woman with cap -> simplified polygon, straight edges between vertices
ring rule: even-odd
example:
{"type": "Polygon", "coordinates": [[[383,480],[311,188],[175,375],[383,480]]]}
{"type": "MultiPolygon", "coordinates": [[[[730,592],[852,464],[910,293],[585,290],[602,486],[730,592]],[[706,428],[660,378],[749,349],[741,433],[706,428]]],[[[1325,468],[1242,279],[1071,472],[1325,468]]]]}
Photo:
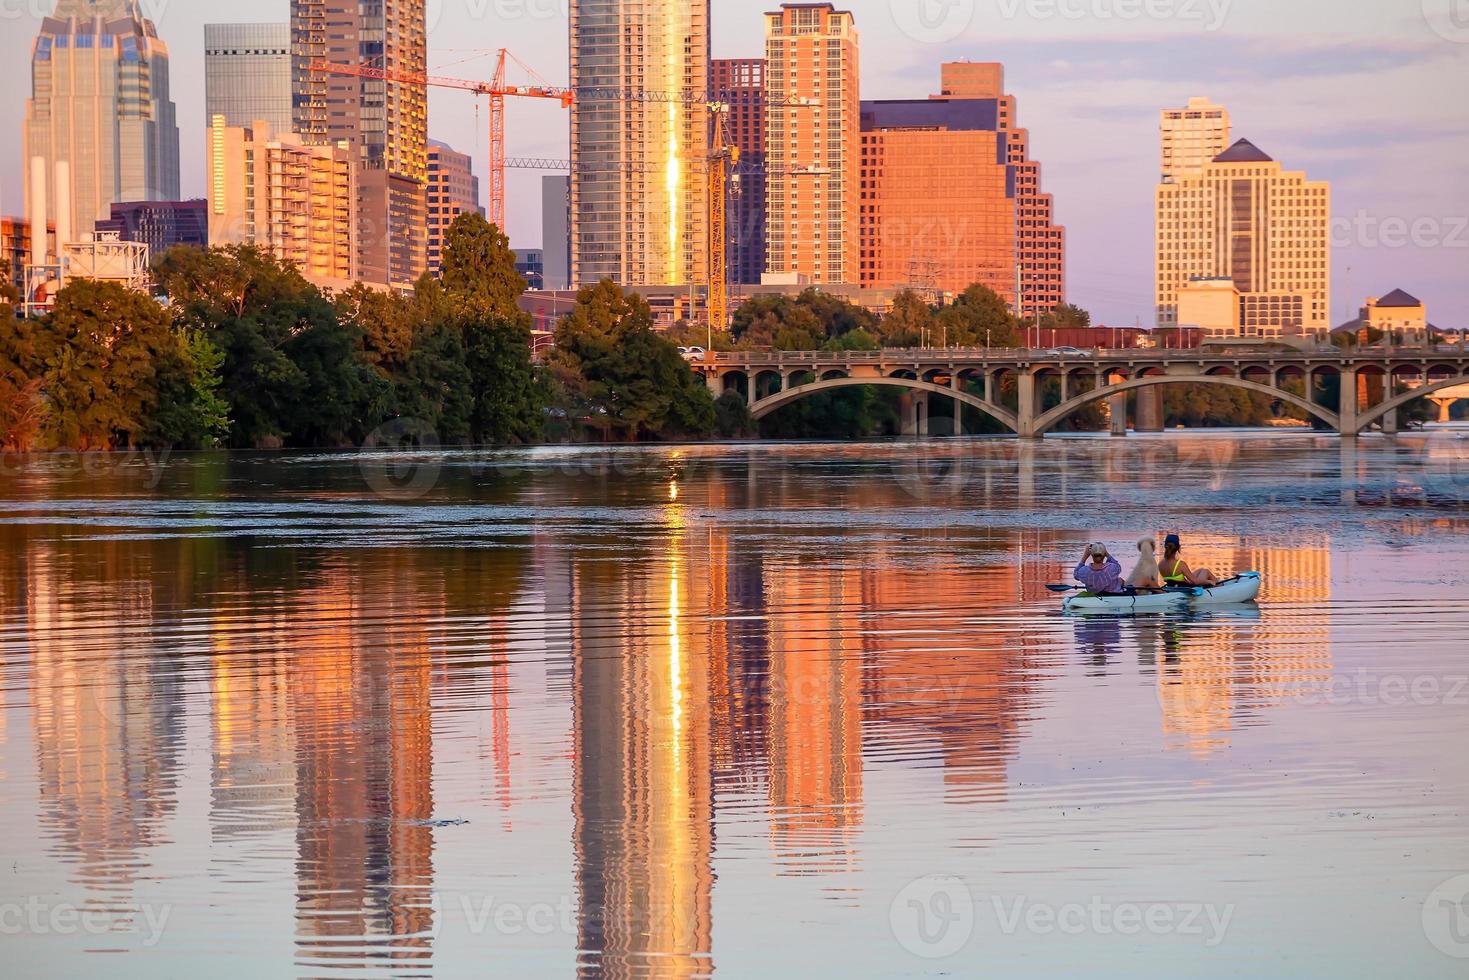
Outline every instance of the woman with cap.
{"type": "Polygon", "coordinates": [[[1109,555],[1106,545],[1102,543],[1095,543],[1088,546],[1081,561],[1075,569],[1074,577],[1096,595],[1121,594],[1126,591],[1122,578],[1122,569],[1120,563],[1109,555]]]}
{"type": "Polygon", "coordinates": [[[1208,569],[1192,570],[1181,557],[1182,545],[1180,535],[1170,533],[1165,540],[1164,557],[1160,567],[1163,574],[1164,581],[1171,585],[1191,585],[1212,588],[1219,584],[1217,578],[1208,569]]]}

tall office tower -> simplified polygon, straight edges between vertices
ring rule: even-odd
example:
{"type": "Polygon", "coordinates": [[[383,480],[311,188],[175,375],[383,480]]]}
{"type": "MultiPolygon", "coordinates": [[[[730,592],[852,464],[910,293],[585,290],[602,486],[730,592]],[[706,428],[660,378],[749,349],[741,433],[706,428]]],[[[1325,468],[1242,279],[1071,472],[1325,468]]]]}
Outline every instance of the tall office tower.
{"type": "Polygon", "coordinates": [[[570,275],[570,177],[557,175],[542,177],[543,289],[562,290],[569,288],[572,281],[570,275]]]}
{"type": "Polygon", "coordinates": [[[27,196],[43,180],[48,218],[77,236],[91,232],[97,220],[108,218],[113,201],[179,199],[179,138],[174,105],[169,96],[169,59],[167,46],[158,38],[154,24],[142,16],[136,0],[58,0],[54,15],[44,18],[32,51],[32,95],[27,102],[24,136],[27,196]],[[68,188],[56,188],[57,166],[69,173],[68,188]],[[45,169],[44,177],[31,173],[38,164],[45,169]],[[69,204],[68,215],[58,213],[69,204]]]}
{"type": "Polygon", "coordinates": [[[932,299],[960,292],[975,282],[987,286],[1013,304],[1015,295],[1017,221],[1013,167],[1008,163],[1009,137],[999,124],[999,102],[993,99],[935,97],[927,100],[875,101],[862,103],[861,255],[860,282],[865,287],[881,289],[911,288],[932,299]]]}
{"type": "Polygon", "coordinates": [[[662,285],[705,282],[709,199],[707,194],[709,27],[709,0],[570,0],[570,83],[579,91],[571,116],[571,281],[576,287],[610,279],[622,285],[662,285]]]}
{"type": "MultiPolygon", "coordinates": [[[[1018,127],[1017,99],[1004,91],[1003,65],[995,63],[957,62],[941,66],[941,98],[994,101],[997,124],[1007,137],[1007,163],[1012,172],[1016,207],[1016,245],[1020,298],[1017,313],[1027,317],[1050,311],[1066,302],[1065,253],[1065,229],[1055,223],[1053,196],[1041,191],[1041,164],[1030,156],[1028,130],[1018,127]]],[[[1012,284],[1008,292],[1013,295],[1016,287],[1012,284]]]]}
{"type": "Polygon", "coordinates": [[[426,71],[425,0],[292,0],[293,103],[296,130],[307,143],[328,146],[344,140],[351,147],[359,171],[356,177],[357,274],[366,281],[410,288],[427,268],[427,85],[340,75],[311,69],[313,62],[369,66],[404,76],[423,76],[426,71]]]}
{"type": "Polygon", "coordinates": [[[354,182],[358,172],[350,145],[344,141],[333,146],[308,145],[294,133],[274,134],[264,122],[254,129],[227,126],[223,116],[215,116],[209,133],[207,162],[209,173],[209,240],[211,245],[250,244],[264,247],[283,260],[295,264],[309,281],[339,288],[358,278],[353,264],[356,259],[354,205],[356,198],[354,182]]]}
{"type": "MultiPolygon", "coordinates": [[[[1329,330],[1330,248],[1330,191],[1328,183],[1308,181],[1303,172],[1288,171],[1250,142],[1241,139],[1197,172],[1184,172],[1158,185],[1156,220],[1157,263],[1156,280],[1158,326],[1180,326],[1180,299],[1201,291],[1217,294],[1218,280],[1229,280],[1233,285],[1236,334],[1257,337],[1322,336],[1329,330]]],[[[1217,334],[1229,324],[1218,322],[1200,325],[1217,334]]]]}
{"type": "Polygon", "coordinates": [[[711,62],[710,98],[728,107],[726,119],[730,137],[740,153],[740,164],[729,187],[727,258],[730,282],[736,284],[759,284],[764,270],[766,238],[765,138],[767,115],[765,80],[765,61],[761,59],[717,59],[711,62]]]}
{"type": "Polygon", "coordinates": [[[1228,110],[1202,97],[1192,97],[1185,108],[1161,110],[1161,179],[1166,181],[1184,173],[1194,173],[1201,170],[1227,149],[1230,144],[1231,126],[1228,110]]]}
{"type": "Polygon", "coordinates": [[[480,204],[480,185],[472,170],[471,156],[455,151],[446,143],[430,139],[428,152],[428,270],[436,276],[440,271],[445,240],[449,227],[460,214],[468,212],[485,216],[485,210],[480,204]]]}
{"type": "Polygon", "coordinates": [[[195,199],[186,201],[142,202],[122,202],[111,205],[109,218],[95,223],[98,234],[114,234],[119,241],[148,244],[150,254],[155,258],[177,245],[201,248],[208,246],[208,213],[206,200],[195,199]]]}
{"type": "Polygon", "coordinates": [[[771,282],[854,283],[859,279],[859,206],[860,156],[859,41],[853,16],[827,3],[789,3],[766,15],[766,80],[770,98],[783,104],[768,113],[766,144],[768,226],[765,274],[771,282]]]}
{"type": "Polygon", "coordinates": [[[205,24],[205,72],[206,126],[216,116],[223,115],[228,126],[249,127],[262,120],[269,124],[272,132],[289,133],[293,127],[291,34],[290,24],[281,23],[205,24]]]}

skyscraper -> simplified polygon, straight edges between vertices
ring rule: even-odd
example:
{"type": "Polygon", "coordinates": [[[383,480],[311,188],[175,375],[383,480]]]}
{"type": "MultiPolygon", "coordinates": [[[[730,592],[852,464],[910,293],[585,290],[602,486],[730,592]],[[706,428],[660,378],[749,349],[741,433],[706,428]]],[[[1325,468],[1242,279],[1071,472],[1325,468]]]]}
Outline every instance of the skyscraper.
{"type": "Polygon", "coordinates": [[[109,217],[113,201],[179,199],[179,147],[174,105],[169,96],[169,60],[167,47],[158,37],[154,24],[142,16],[136,0],[58,0],[54,14],[44,19],[32,52],[32,94],[26,105],[24,155],[28,196],[38,178],[45,182],[48,219],[56,221],[60,207],[69,205],[69,213],[57,225],[79,236],[92,231],[95,221],[109,217]],[[70,174],[64,194],[56,187],[57,163],[70,174]],[[32,173],[38,162],[45,176],[32,173]]]}
{"type": "Polygon", "coordinates": [[[1303,172],[1288,171],[1248,140],[1240,140],[1196,172],[1182,172],[1158,185],[1156,220],[1157,264],[1156,276],[1158,326],[1179,326],[1179,294],[1223,278],[1231,280],[1238,293],[1238,334],[1257,337],[1322,336],[1329,328],[1330,246],[1330,192],[1328,183],[1308,181],[1303,172]]]}
{"type": "Polygon", "coordinates": [[[562,175],[542,176],[543,288],[553,290],[566,289],[571,285],[570,271],[569,198],[570,178],[562,175]]]}
{"type": "Polygon", "coordinates": [[[205,24],[205,64],[206,126],[217,116],[223,116],[228,127],[249,127],[261,119],[268,123],[272,132],[289,133],[293,127],[291,29],[289,23],[249,23],[245,24],[205,24]]]}
{"type": "Polygon", "coordinates": [[[292,0],[293,105],[296,130],[307,143],[321,145],[348,142],[356,161],[357,274],[365,281],[410,287],[427,268],[427,91],[424,83],[345,76],[312,69],[314,61],[345,65],[365,65],[401,76],[422,77],[426,71],[425,0],[385,0],[363,4],[355,0],[292,0]]]}
{"type": "Polygon", "coordinates": [[[440,270],[445,239],[449,227],[460,214],[468,212],[484,216],[485,210],[480,205],[480,187],[478,178],[472,173],[472,160],[470,156],[456,151],[446,143],[430,139],[428,153],[428,270],[436,275],[440,270]]]}
{"type": "Polygon", "coordinates": [[[717,59],[711,62],[711,99],[728,107],[726,119],[732,143],[740,150],[740,166],[730,186],[727,255],[730,282],[737,284],[760,284],[764,269],[766,240],[765,136],[767,115],[764,59],[717,59]]]}
{"type": "Polygon", "coordinates": [[[992,289],[1025,316],[1048,311],[1065,302],[1064,229],[1054,223],[1052,197],[1040,191],[1040,164],[1029,156],[1027,131],[1017,127],[1016,97],[1004,93],[1004,67],[996,63],[954,62],[941,67],[941,94],[922,99],[862,102],[861,282],[864,286],[888,289],[907,286],[928,294],[955,293],[976,282],[992,289]]]}
{"type": "Polygon", "coordinates": [[[1191,97],[1186,107],[1178,109],[1164,109],[1161,114],[1161,179],[1167,181],[1185,173],[1195,173],[1201,170],[1227,149],[1230,144],[1231,125],[1228,110],[1203,97],[1191,97]]]}
{"type": "Polygon", "coordinates": [[[577,287],[607,278],[623,285],[697,283],[706,280],[708,205],[706,159],[708,154],[709,0],[570,0],[570,83],[579,91],[571,116],[571,280],[577,287]]]}
{"type": "Polygon", "coordinates": [[[860,156],[859,41],[853,15],[826,3],[789,3],[766,15],[766,83],[771,100],[782,104],[768,112],[766,142],[768,228],[765,274],[775,282],[846,283],[859,281],[859,208],[860,156]]]}
{"type": "Polygon", "coordinates": [[[269,250],[279,258],[295,265],[305,277],[319,285],[344,286],[355,278],[354,180],[357,172],[352,151],[345,141],[332,146],[307,145],[294,133],[274,134],[264,122],[254,129],[226,126],[223,116],[216,116],[209,132],[208,149],[209,189],[209,240],[211,244],[254,244],[269,250]]]}

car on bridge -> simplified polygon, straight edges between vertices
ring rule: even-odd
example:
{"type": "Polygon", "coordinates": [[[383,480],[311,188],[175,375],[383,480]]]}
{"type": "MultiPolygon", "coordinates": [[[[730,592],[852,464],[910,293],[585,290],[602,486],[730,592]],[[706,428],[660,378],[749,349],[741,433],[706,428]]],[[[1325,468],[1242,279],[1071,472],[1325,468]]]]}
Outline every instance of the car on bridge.
{"type": "Polygon", "coordinates": [[[1088,358],[1093,356],[1093,352],[1074,347],[1064,346],[1051,349],[1045,352],[1045,356],[1061,358],[1088,358]]]}
{"type": "Polygon", "coordinates": [[[694,362],[706,359],[706,350],[701,347],[693,346],[695,347],[679,347],[679,353],[683,356],[686,361],[694,362]]]}

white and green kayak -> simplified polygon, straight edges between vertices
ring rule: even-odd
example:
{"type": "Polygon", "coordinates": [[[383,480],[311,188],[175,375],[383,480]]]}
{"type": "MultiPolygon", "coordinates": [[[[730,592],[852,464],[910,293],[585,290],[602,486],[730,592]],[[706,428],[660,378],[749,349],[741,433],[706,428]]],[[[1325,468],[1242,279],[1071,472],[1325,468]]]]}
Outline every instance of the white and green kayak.
{"type": "Polygon", "coordinates": [[[1163,591],[1145,591],[1114,595],[1099,595],[1091,593],[1081,593],[1067,599],[1063,605],[1064,612],[1164,612],[1204,606],[1221,606],[1251,603],[1258,599],[1262,586],[1262,578],[1259,572],[1246,572],[1210,588],[1196,587],[1173,587],[1163,591]]]}

